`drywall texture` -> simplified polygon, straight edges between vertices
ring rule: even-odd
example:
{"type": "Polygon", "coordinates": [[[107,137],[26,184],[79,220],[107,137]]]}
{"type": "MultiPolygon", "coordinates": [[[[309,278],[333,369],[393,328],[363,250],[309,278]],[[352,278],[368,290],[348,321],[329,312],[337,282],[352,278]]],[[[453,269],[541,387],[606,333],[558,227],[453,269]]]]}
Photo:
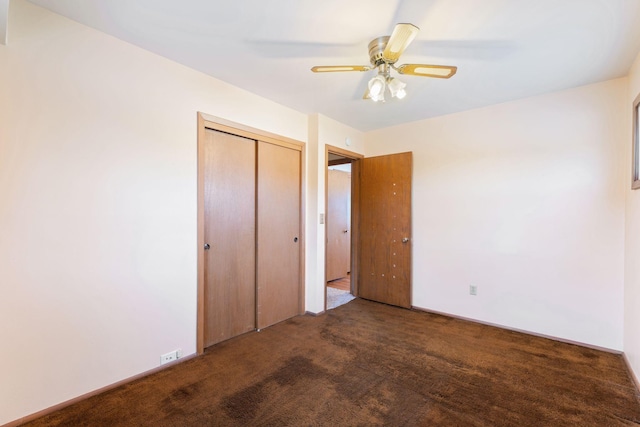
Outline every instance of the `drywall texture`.
{"type": "Polygon", "coordinates": [[[326,146],[329,145],[360,154],[364,154],[364,133],[322,115],[314,114],[309,117],[309,136],[308,151],[312,165],[308,171],[307,217],[309,221],[307,227],[308,249],[306,262],[307,274],[306,301],[307,311],[315,313],[323,311],[325,306],[325,252],[326,232],[324,224],[319,224],[319,216],[326,213],[326,201],[325,188],[327,169],[326,146]]]}
{"type": "Polygon", "coordinates": [[[624,234],[627,134],[624,127],[629,113],[625,78],[598,84],[413,123],[366,134],[366,156],[405,151],[414,152],[413,206],[413,304],[419,307],[616,350],[622,350],[624,234]],[[478,296],[470,296],[469,285],[477,286],[478,296]]]}
{"type": "Polygon", "coordinates": [[[632,125],[631,112],[634,100],[640,95],[640,54],[636,59],[629,73],[629,89],[626,101],[624,114],[628,119],[626,127],[628,132],[625,144],[627,156],[625,181],[626,199],[625,282],[624,336],[624,351],[637,379],[640,378],[640,238],[640,190],[631,190],[632,125]]]}
{"type": "Polygon", "coordinates": [[[0,343],[0,425],[158,366],[160,355],[181,347],[185,356],[195,352],[196,312],[196,166],[197,110],[302,141],[307,139],[307,116],[261,98],[19,0],[13,0],[10,12],[10,45],[0,47],[0,201],[0,343]]]}

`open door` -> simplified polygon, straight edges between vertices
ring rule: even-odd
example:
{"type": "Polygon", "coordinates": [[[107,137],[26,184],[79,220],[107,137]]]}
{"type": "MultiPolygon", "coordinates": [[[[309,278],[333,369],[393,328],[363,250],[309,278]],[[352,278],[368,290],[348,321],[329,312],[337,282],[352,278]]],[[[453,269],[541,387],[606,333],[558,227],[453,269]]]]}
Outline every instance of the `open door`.
{"type": "Polygon", "coordinates": [[[406,308],[411,308],[411,185],[412,169],[412,154],[411,152],[359,159],[358,176],[359,193],[358,270],[358,280],[357,293],[359,297],[406,308]]]}

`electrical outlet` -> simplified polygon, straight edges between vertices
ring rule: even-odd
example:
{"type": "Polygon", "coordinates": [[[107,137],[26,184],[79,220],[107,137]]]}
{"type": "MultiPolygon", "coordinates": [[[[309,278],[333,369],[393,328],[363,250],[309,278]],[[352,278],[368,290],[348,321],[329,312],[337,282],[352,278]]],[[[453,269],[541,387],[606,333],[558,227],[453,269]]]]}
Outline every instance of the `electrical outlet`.
{"type": "Polygon", "coordinates": [[[473,296],[477,295],[477,286],[475,285],[470,285],[469,291],[470,295],[474,295],[473,296]]]}
{"type": "Polygon", "coordinates": [[[160,356],[162,357],[161,358],[160,364],[163,365],[172,362],[176,360],[182,356],[182,349],[178,349],[160,356]]]}

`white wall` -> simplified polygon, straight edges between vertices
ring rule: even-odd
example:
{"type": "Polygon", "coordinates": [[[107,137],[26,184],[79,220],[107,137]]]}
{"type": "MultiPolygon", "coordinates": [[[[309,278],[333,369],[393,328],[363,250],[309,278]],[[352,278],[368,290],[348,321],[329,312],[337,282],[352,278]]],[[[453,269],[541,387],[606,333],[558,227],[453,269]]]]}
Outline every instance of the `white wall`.
{"type": "Polygon", "coordinates": [[[640,54],[636,59],[629,73],[629,90],[625,105],[625,117],[629,117],[626,126],[628,132],[626,140],[626,151],[628,155],[626,165],[626,178],[625,187],[626,191],[625,270],[624,351],[637,379],[640,378],[640,190],[631,190],[631,170],[632,130],[631,111],[633,102],[640,93],[640,54]]]}
{"type": "Polygon", "coordinates": [[[307,216],[308,220],[306,234],[307,238],[306,293],[306,307],[309,312],[318,313],[324,310],[325,288],[325,224],[319,224],[319,215],[326,213],[325,200],[325,176],[327,172],[326,144],[360,154],[364,154],[364,133],[322,115],[314,114],[309,118],[308,167],[308,189],[307,216]],[[346,145],[348,137],[350,145],[346,145]]]}
{"type": "Polygon", "coordinates": [[[616,350],[622,350],[624,235],[627,135],[625,128],[629,112],[626,78],[389,128],[366,134],[366,156],[393,152],[414,151],[413,198],[413,304],[419,307],[616,350]],[[470,284],[478,285],[478,296],[469,295],[470,284]]]}
{"type": "Polygon", "coordinates": [[[308,116],[266,100],[48,12],[22,0],[12,0],[10,15],[10,44],[0,47],[0,310],[0,425],[158,366],[160,354],[182,347],[185,356],[196,351],[196,166],[197,110],[306,142],[308,116]]]}

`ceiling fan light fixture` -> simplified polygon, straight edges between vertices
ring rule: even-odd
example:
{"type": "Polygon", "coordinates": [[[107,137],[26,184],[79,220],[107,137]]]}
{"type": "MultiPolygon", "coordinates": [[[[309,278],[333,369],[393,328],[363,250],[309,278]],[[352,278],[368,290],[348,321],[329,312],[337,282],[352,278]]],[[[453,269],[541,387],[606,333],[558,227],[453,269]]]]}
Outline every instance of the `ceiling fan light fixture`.
{"type": "Polygon", "coordinates": [[[372,100],[376,101],[384,101],[384,93],[386,85],[385,79],[382,75],[377,75],[368,81],[369,94],[372,100]]]}
{"type": "Polygon", "coordinates": [[[376,102],[385,102],[385,92],[388,88],[391,98],[402,99],[408,94],[405,89],[406,84],[392,77],[391,73],[392,69],[400,75],[408,75],[448,79],[457,73],[457,66],[420,64],[409,64],[395,65],[401,55],[416,37],[419,30],[418,26],[408,23],[397,23],[390,36],[383,36],[373,39],[368,46],[371,66],[361,65],[314,66],[311,70],[317,73],[352,71],[366,71],[377,69],[377,75],[369,80],[363,99],[370,99],[376,102]]]}
{"type": "Polygon", "coordinates": [[[385,102],[384,93],[385,92],[381,92],[381,93],[375,96],[371,95],[371,99],[375,102],[385,102]]]}
{"type": "Polygon", "coordinates": [[[399,99],[403,99],[406,95],[406,89],[405,91],[406,84],[395,78],[389,78],[387,85],[392,96],[399,99]]]}

